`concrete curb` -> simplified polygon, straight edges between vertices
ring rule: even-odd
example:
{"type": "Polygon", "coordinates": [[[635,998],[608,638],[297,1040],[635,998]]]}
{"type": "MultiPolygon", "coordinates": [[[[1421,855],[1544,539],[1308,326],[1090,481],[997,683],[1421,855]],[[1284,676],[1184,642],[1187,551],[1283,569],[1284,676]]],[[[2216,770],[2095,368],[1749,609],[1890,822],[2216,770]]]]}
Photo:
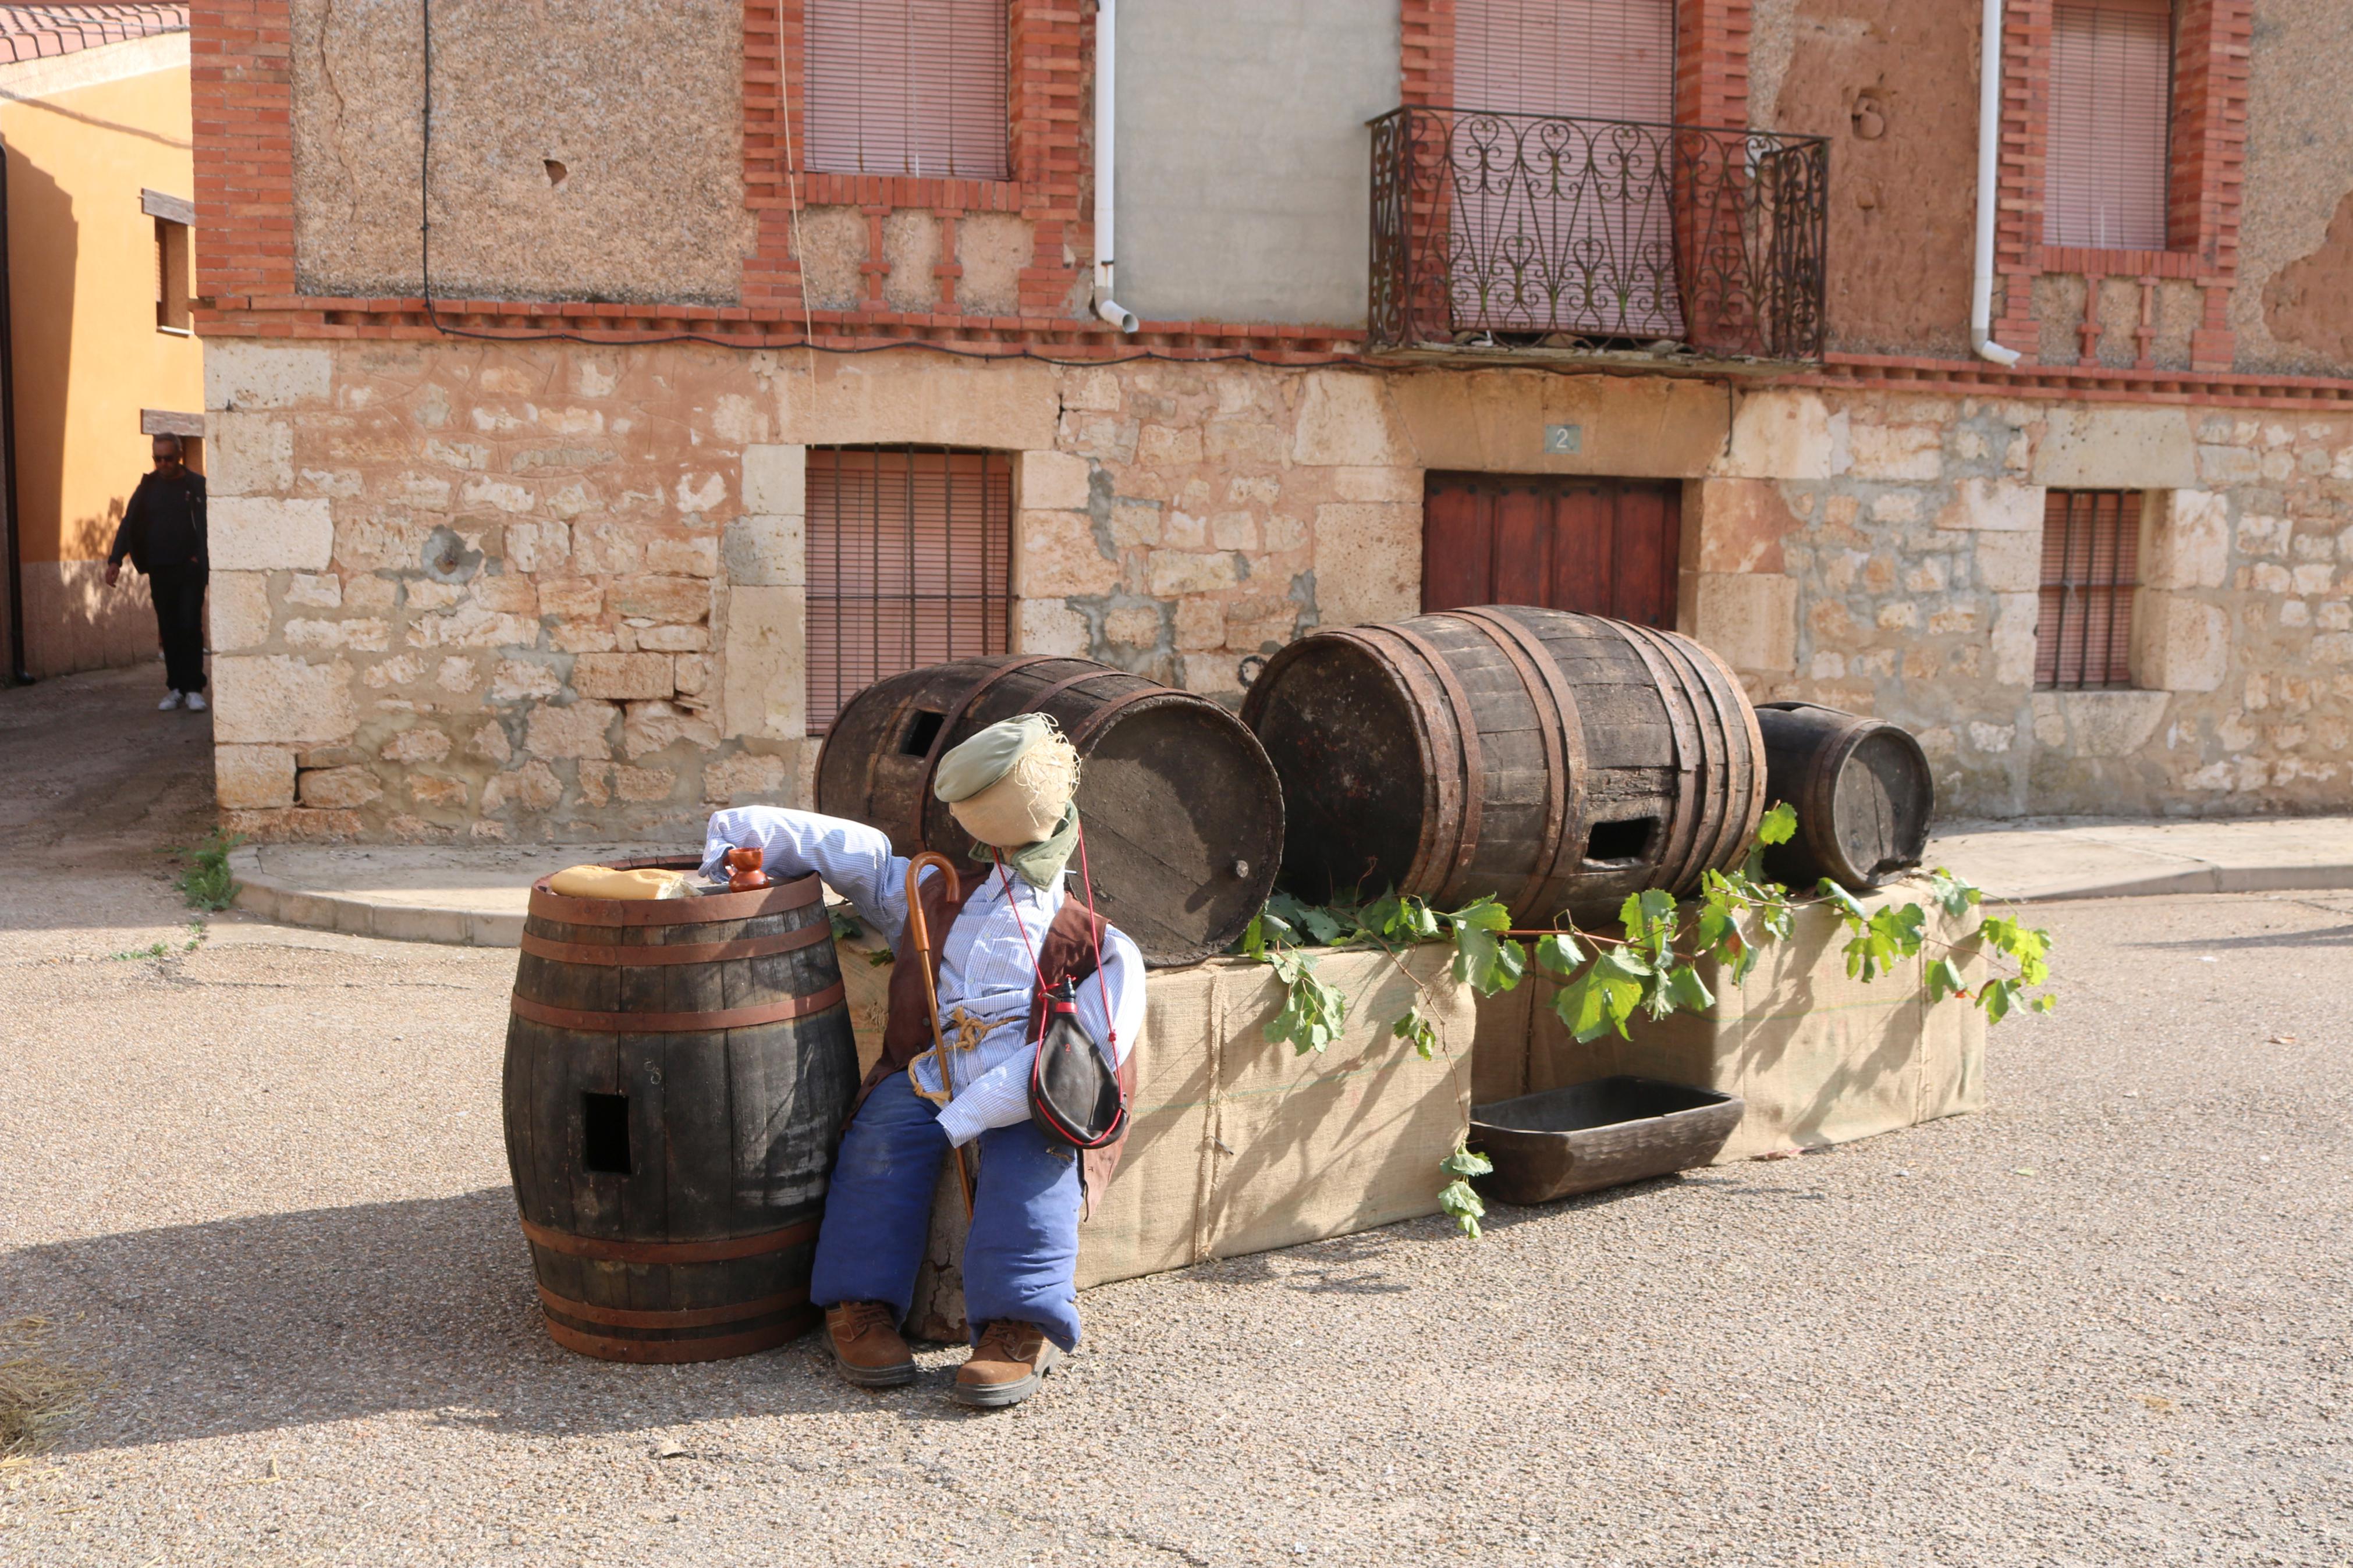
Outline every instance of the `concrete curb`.
{"type": "Polygon", "coordinates": [[[232,852],[228,861],[236,882],[235,907],[270,921],[294,926],[382,939],[511,949],[519,947],[525,917],[427,905],[375,903],[359,897],[300,889],[278,880],[262,870],[258,849],[247,846],[232,852]]]}
{"type": "Polygon", "coordinates": [[[1989,894],[2013,903],[2189,894],[2353,889],[2353,864],[2323,864],[2301,866],[2246,867],[2199,864],[2185,869],[2084,883],[2018,894],[1989,894]]]}

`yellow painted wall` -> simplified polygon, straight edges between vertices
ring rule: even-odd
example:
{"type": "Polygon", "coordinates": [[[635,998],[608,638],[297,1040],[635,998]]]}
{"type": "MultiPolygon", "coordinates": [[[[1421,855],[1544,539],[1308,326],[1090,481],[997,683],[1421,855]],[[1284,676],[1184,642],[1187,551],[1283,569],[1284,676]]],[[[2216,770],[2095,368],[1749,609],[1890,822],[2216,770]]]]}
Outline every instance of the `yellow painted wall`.
{"type": "Polygon", "coordinates": [[[20,547],[26,572],[27,661],[37,675],[119,662],[153,651],[153,637],[137,585],[105,592],[85,564],[103,558],[129,496],[149,462],[141,409],[202,410],[202,353],[196,338],[160,331],[154,322],[153,219],[141,209],[142,186],[187,199],[194,196],[187,36],[176,33],[0,69],[0,136],[6,143],[20,547]]]}

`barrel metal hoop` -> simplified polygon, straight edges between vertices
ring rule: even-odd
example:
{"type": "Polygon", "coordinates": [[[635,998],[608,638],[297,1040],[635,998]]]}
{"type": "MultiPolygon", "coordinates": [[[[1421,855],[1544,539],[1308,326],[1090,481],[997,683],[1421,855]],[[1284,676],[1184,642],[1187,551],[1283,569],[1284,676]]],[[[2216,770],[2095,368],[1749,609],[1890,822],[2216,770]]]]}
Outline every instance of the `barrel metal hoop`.
{"type": "MultiPolygon", "coordinates": [[[[1692,853],[1672,888],[1679,897],[1688,892],[1704,868],[1721,865],[1727,853],[1726,840],[1746,826],[1745,815],[1734,809],[1735,796],[1749,795],[1754,779],[1736,779],[1731,745],[1736,725],[1725,707],[1724,695],[1704,662],[1673,640],[1651,630],[1648,635],[1657,642],[1662,658],[1675,668],[1687,691],[1693,692],[1694,714],[1699,710],[1698,693],[1704,691],[1722,737],[1721,755],[1715,755],[1715,765],[1699,770],[1712,783],[1711,802],[1716,816],[1714,832],[1703,841],[1700,835],[1704,817],[1694,820],[1692,853]]],[[[1755,773],[1756,752],[1750,752],[1750,774],[1755,773]]]]}
{"type": "MultiPolygon", "coordinates": [[[[1398,888],[1427,887],[1434,900],[1445,879],[1437,875],[1433,865],[1446,820],[1460,821],[1462,783],[1451,766],[1441,765],[1431,724],[1414,725],[1425,777],[1436,796],[1436,809],[1422,811],[1414,858],[1398,879],[1398,888]]],[[[1385,638],[1389,627],[1371,626],[1315,634],[1356,645],[1372,656],[1378,666],[1404,688],[1410,705],[1417,713],[1435,714],[1441,709],[1440,693],[1385,638]]]]}
{"type": "Polygon", "coordinates": [[[724,1359],[773,1348],[797,1337],[814,1324],[818,1314],[809,1308],[776,1322],[737,1334],[701,1338],[636,1339],[588,1334],[551,1319],[543,1320],[552,1340],[564,1348],[598,1359],[645,1363],[671,1363],[724,1359]]]}
{"type": "Polygon", "coordinates": [[[702,1033],[781,1023],[823,1011],[845,1000],[845,984],[839,980],[821,991],[774,1004],[698,1012],[607,1012],[580,1010],[540,1003],[518,994],[511,1001],[514,1016],[549,1026],[586,1032],[628,1035],[702,1033]]]}
{"type": "Polygon", "coordinates": [[[1047,703],[1065,691],[1084,683],[1118,676],[1129,679],[1143,679],[1126,671],[1114,668],[1103,668],[1089,671],[1063,679],[1047,688],[1029,700],[1028,712],[1042,712],[1047,703]]]}
{"type": "Polygon", "coordinates": [[[1170,690],[1154,684],[1138,690],[1124,694],[1099,707],[1065,737],[1075,750],[1083,750],[1084,744],[1107,724],[1110,719],[1128,707],[1147,700],[1170,696],[1170,690]]]}
{"type": "Polygon", "coordinates": [[[744,1236],[698,1241],[635,1240],[593,1237],[541,1226],[523,1218],[521,1223],[528,1241],[554,1253],[593,1260],[659,1265],[727,1261],[773,1254],[817,1237],[819,1222],[811,1219],[778,1229],[744,1236]]]}
{"type": "Polygon", "coordinates": [[[1686,655],[1699,667],[1724,729],[1727,746],[1726,766],[1725,822],[1719,835],[1717,849],[1710,863],[1718,867],[1727,864],[1746,847],[1765,809],[1766,762],[1761,730],[1731,668],[1704,645],[1691,642],[1686,655]],[[1745,739],[1746,762],[1746,789],[1740,789],[1731,772],[1730,743],[1736,733],[1745,739]]]}
{"type": "Polygon", "coordinates": [[[1612,627],[1635,652],[1651,678],[1668,718],[1676,754],[1674,759],[1677,776],[1675,821],[1658,861],[1662,870],[1672,866],[1672,875],[1661,878],[1661,885],[1679,890],[1690,870],[1689,862],[1697,839],[1696,814],[1698,742],[1688,710],[1689,694],[1681,679],[1672,679],[1650,641],[1651,629],[1616,619],[1595,618],[1612,627]]]}
{"type": "Polygon", "coordinates": [[[920,848],[930,848],[925,828],[926,801],[931,795],[937,766],[955,728],[980,696],[1015,672],[1042,663],[1074,656],[1032,654],[1012,657],[970,686],[944,717],[926,753],[913,798],[912,841],[920,848]]]}
{"type": "Polygon", "coordinates": [[[565,1298],[540,1283],[538,1292],[547,1310],[586,1321],[613,1327],[648,1329],[678,1329],[715,1326],[756,1318],[807,1302],[808,1294],[807,1286],[745,1302],[712,1308],[664,1310],[628,1310],[606,1307],[565,1298]]]}
{"type": "Polygon", "coordinates": [[[1437,646],[1398,623],[1382,628],[1414,649],[1431,668],[1442,689],[1454,726],[1463,765],[1463,803],[1458,826],[1451,870],[1446,881],[1449,888],[1466,872],[1478,847],[1485,789],[1482,758],[1476,724],[1476,716],[1453,669],[1437,646]]]}
{"type": "Polygon", "coordinates": [[[1528,694],[1547,742],[1545,826],[1536,853],[1532,858],[1530,879],[1514,908],[1525,918],[1543,919],[1558,911],[1539,906],[1546,889],[1557,871],[1569,821],[1581,816],[1583,754],[1581,721],[1574,699],[1549,652],[1523,624],[1496,611],[1473,606],[1445,613],[1483,629],[1512,663],[1528,694]]]}
{"type": "MultiPolygon", "coordinates": [[[[544,877],[533,884],[528,908],[532,916],[565,924],[618,928],[733,921],[772,915],[816,904],[823,894],[820,879],[813,874],[757,889],[676,899],[641,900],[604,900],[569,897],[550,891],[544,877]]],[[[622,861],[614,869],[648,868],[685,869],[698,863],[691,859],[666,858],[622,861]]]]}
{"type": "Polygon", "coordinates": [[[713,942],[642,945],[616,945],[562,942],[525,931],[520,943],[522,952],[556,962],[608,967],[639,967],[681,965],[766,956],[812,946],[832,936],[829,920],[784,931],[713,942]]]}

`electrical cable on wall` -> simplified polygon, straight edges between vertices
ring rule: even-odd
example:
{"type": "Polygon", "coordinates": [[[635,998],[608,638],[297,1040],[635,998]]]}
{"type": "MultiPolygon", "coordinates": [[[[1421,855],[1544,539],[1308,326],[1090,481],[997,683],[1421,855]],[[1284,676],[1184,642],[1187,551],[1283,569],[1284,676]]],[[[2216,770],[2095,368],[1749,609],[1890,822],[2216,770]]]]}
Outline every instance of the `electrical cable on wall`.
{"type": "MultiPolygon", "coordinates": [[[[433,131],[433,41],[431,0],[422,0],[422,107],[419,189],[420,216],[420,288],[428,322],[442,336],[485,342],[566,342],[607,347],[691,342],[740,351],[805,348],[812,352],[853,356],[911,348],[973,360],[1027,359],[1060,366],[1087,367],[1154,360],[1185,363],[1246,362],[1279,368],[1319,368],[1361,364],[1357,355],[1335,354],[1315,360],[1270,360],[1250,350],[1206,354],[1189,354],[1146,349],[1108,357],[1073,358],[1045,353],[1025,347],[998,351],[964,349],[924,339],[902,339],[855,346],[828,345],[816,342],[805,281],[801,289],[805,323],[803,341],[752,343],[690,331],[621,338],[587,336],[575,331],[534,329],[502,332],[452,326],[439,317],[431,273],[429,189],[433,131]]],[[[799,249],[799,202],[796,177],[789,198],[796,250],[799,249]]],[[[796,159],[790,138],[789,92],[785,99],[787,174],[791,178],[796,159]]],[[[779,66],[784,59],[781,11],[778,36],[779,66]]]]}

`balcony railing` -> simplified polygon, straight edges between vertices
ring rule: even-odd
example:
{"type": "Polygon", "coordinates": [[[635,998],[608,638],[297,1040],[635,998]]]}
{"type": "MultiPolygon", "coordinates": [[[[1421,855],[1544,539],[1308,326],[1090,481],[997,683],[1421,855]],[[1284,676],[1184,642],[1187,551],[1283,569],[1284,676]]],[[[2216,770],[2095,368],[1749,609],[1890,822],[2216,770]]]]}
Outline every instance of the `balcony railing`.
{"type": "Polygon", "coordinates": [[[1688,350],[1704,356],[1791,361],[1817,360],[1822,353],[1828,153],[1824,138],[1455,109],[1401,108],[1374,121],[1370,343],[1373,348],[1538,347],[1597,353],[1625,349],[1688,350]]]}

